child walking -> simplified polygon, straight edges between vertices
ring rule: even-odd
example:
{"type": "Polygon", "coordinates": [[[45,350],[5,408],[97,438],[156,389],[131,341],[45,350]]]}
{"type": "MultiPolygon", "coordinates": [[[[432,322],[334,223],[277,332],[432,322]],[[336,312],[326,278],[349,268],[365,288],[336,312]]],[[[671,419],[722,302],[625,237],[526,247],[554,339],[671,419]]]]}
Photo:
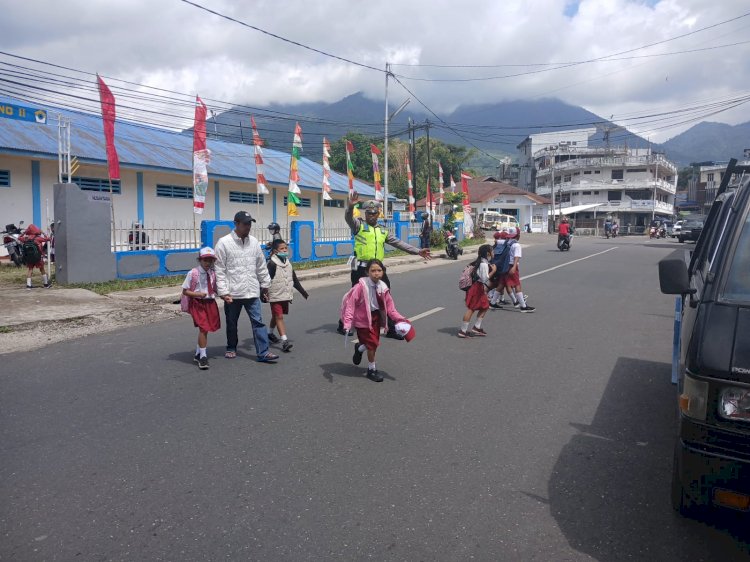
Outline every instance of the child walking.
{"type": "Polygon", "coordinates": [[[527,313],[534,313],[535,307],[528,305],[527,301],[528,297],[524,295],[521,284],[519,267],[522,256],[522,251],[521,244],[518,242],[520,238],[520,229],[512,227],[509,230],[509,239],[515,239],[516,243],[512,247],[510,251],[510,256],[512,264],[507,274],[504,278],[504,283],[507,288],[513,291],[515,297],[515,301],[514,305],[522,312],[527,313]]]}
{"type": "Polygon", "coordinates": [[[51,287],[45,268],[44,261],[44,244],[50,241],[50,238],[42,234],[41,230],[34,224],[30,224],[20,238],[22,245],[23,258],[27,266],[27,270],[26,289],[33,289],[32,280],[33,269],[38,268],[41,274],[43,286],[47,289],[51,287]]]}
{"type": "Polygon", "coordinates": [[[361,278],[343,297],[340,314],[344,329],[346,334],[353,326],[356,330],[358,341],[355,348],[352,360],[355,365],[360,365],[364,351],[366,351],[368,360],[367,378],[375,382],[383,382],[383,376],[378,372],[376,364],[376,352],[379,345],[381,330],[387,329],[389,318],[398,325],[403,323],[405,340],[410,341],[414,336],[414,331],[409,322],[396,309],[388,287],[382,280],[385,269],[383,263],[378,259],[370,259],[366,265],[367,277],[361,278]]]}
{"type": "Polygon", "coordinates": [[[218,307],[215,301],[217,295],[214,265],[216,258],[213,248],[205,247],[200,250],[198,259],[199,267],[193,268],[188,274],[182,286],[182,295],[188,299],[188,311],[192,316],[194,324],[199,330],[198,341],[195,352],[194,361],[198,363],[199,369],[206,371],[209,367],[206,349],[208,332],[214,332],[220,329],[221,325],[218,307]]]}
{"type": "Polygon", "coordinates": [[[269,300],[271,308],[272,318],[269,324],[268,337],[270,342],[277,343],[281,340],[283,352],[290,352],[293,345],[288,339],[285,324],[284,315],[289,313],[289,306],[293,299],[293,289],[296,289],[306,300],[309,295],[299,281],[288,258],[288,244],[280,238],[272,240],[271,247],[271,256],[267,263],[268,271],[272,281],[269,290],[269,300]],[[274,335],[274,329],[278,329],[279,336],[274,335]]]}
{"type": "Polygon", "coordinates": [[[492,257],[492,246],[485,244],[478,249],[478,258],[471,263],[475,269],[476,279],[466,293],[465,300],[467,310],[463,317],[461,327],[457,335],[460,338],[464,338],[476,336],[484,337],[488,334],[481,327],[482,321],[489,308],[489,300],[487,296],[487,288],[490,282],[490,277],[494,274],[496,266],[489,263],[492,257]],[[478,312],[476,322],[470,331],[469,325],[474,312],[478,312]]]}

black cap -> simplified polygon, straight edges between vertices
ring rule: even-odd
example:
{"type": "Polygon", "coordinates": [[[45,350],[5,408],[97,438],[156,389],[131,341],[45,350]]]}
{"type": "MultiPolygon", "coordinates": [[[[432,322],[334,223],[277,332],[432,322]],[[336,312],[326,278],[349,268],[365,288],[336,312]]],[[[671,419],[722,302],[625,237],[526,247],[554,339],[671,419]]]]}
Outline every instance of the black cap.
{"type": "Polygon", "coordinates": [[[252,222],[256,222],[247,211],[240,211],[235,214],[234,219],[234,223],[251,224],[252,222]]]}

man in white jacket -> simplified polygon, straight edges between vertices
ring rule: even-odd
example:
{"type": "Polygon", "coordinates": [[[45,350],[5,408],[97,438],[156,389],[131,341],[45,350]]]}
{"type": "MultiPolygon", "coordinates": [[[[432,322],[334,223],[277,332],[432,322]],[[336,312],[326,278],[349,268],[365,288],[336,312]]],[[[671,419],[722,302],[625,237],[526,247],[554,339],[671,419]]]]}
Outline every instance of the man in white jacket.
{"type": "Polygon", "coordinates": [[[268,332],[261,315],[261,300],[267,300],[271,279],[267,269],[265,256],[257,239],[249,234],[254,219],[245,210],[235,214],[234,221],[235,229],[216,243],[215,249],[216,259],[215,264],[217,293],[224,302],[227,342],[225,357],[235,358],[238,343],[237,326],[238,320],[244,307],[250,318],[258,362],[272,363],[278,360],[279,356],[269,351],[268,332]]]}

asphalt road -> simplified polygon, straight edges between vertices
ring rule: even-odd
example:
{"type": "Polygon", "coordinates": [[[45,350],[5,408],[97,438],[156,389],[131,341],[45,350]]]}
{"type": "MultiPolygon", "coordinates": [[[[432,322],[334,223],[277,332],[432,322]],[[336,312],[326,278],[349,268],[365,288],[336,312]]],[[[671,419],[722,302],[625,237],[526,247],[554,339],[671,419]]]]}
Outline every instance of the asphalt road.
{"type": "Polygon", "coordinates": [[[524,287],[537,311],[526,315],[514,309],[491,311],[483,325],[490,337],[459,340],[455,335],[464,308],[457,282],[462,263],[392,275],[395,306],[406,316],[424,315],[415,322],[418,337],[410,343],[383,340],[377,364],[386,379],[381,385],[367,380],[334,330],[344,285],[313,288],[310,300],[295,299],[288,324],[295,348],[276,365],[255,364],[248,319],[239,326],[244,349],[236,360],[223,359],[223,333],[209,336],[210,371],[200,372],[192,362],[195,334],[189,317],[48,346],[33,353],[3,356],[0,390],[0,560],[540,560],[738,560],[748,556],[750,539],[739,537],[743,525],[717,528],[678,517],[669,506],[669,486],[675,422],[675,389],[669,382],[674,299],[659,293],[656,262],[682,246],[668,241],[577,239],[568,254],[540,244],[526,249],[522,265],[524,287]]]}

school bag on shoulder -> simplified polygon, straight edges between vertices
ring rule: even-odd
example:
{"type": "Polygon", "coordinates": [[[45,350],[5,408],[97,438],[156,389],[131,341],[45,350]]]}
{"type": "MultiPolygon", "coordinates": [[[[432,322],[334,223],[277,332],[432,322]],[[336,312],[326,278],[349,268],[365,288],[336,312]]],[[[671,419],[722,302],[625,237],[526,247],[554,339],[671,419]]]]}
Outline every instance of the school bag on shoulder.
{"type": "Polygon", "coordinates": [[[464,291],[468,291],[471,286],[477,279],[476,267],[472,264],[468,264],[464,269],[461,274],[458,285],[460,289],[464,291]]]}
{"type": "MultiPolygon", "coordinates": [[[[199,282],[199,273],[196,267],[191,272],[190,291],[194,290],[197,286],[199,282]]],[[[180,306],[181,312],[189,312],[189,307],[190,297],[183,294],[180,300],[180,306]]]]}
{"type": "Polygon", "coordinates": [[[34,265],[41,261],[42,257],[41,253],[37,244],[32,240],[26,240],[22,246],[22,252],[24,263],[27,265],[34,265]]]}
{"type": "Polygon", "coordinates": [[[498,278],[496,277],[507,273],[512,265],[511,260],[511,255],[510,248],[517,242],[513,241],[508,241],[504,246],[502,250],[498,253],[493,255],[491,263],[496,266],[496,271],[492,278],[498,278]]]}

